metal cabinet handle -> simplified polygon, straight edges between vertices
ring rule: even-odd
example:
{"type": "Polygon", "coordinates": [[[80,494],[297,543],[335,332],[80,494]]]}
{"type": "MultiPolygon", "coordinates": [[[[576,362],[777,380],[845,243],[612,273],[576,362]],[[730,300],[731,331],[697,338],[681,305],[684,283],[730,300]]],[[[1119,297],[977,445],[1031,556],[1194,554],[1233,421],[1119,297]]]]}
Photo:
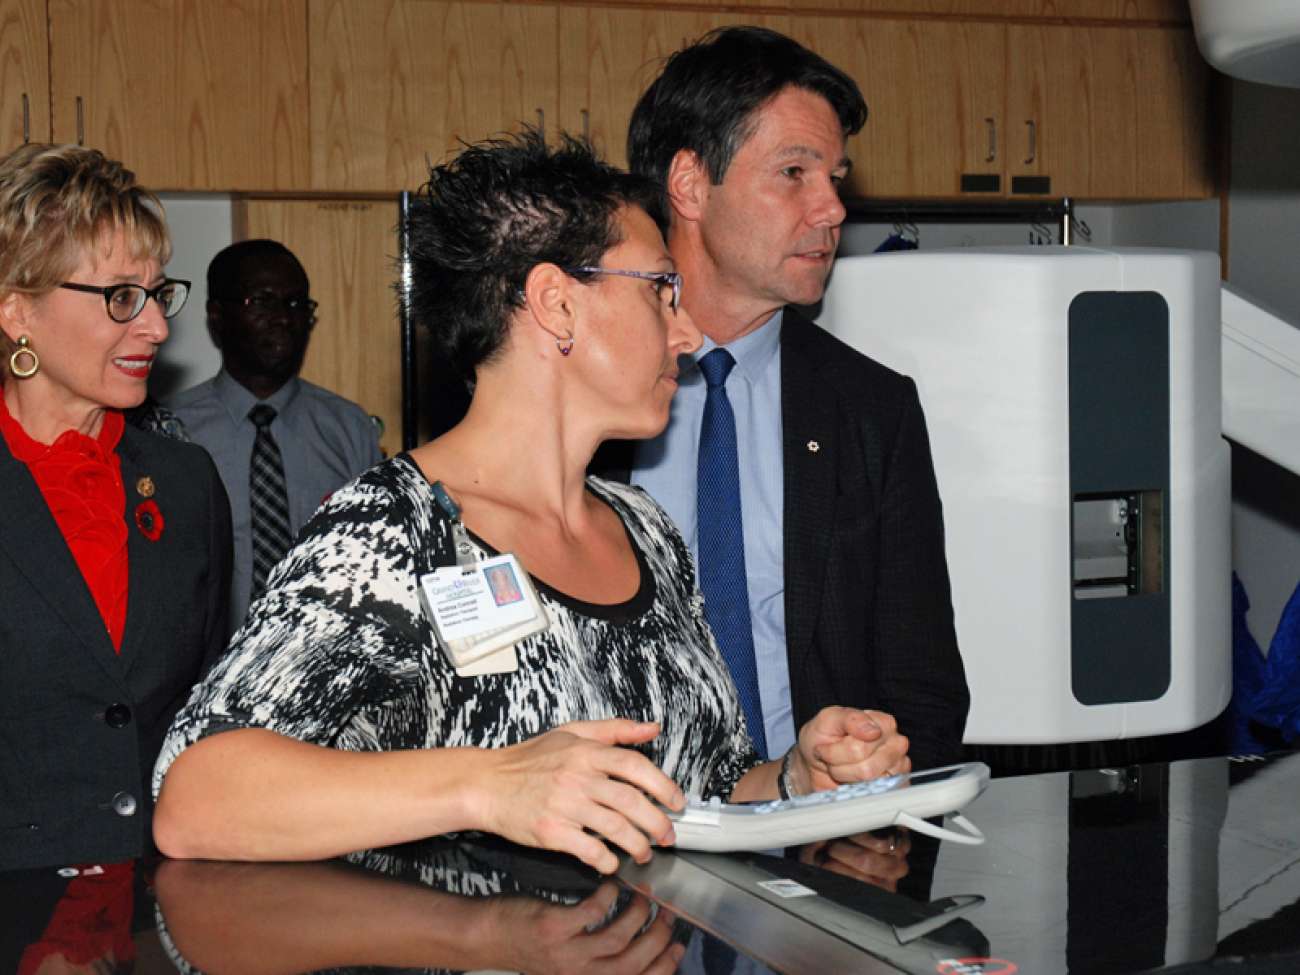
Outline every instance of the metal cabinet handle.
{"type": "Polygon", "coordinates": [[[545,142],[545,118],[544,109],[537,107],[536,112],[538,123],[538,130],[542,138],[545,142]]]}
{"type": "Polygon", "coordinates": [[[22,120],[22,139],[24,146],[30,142],[30,108],[29,97],[27,93],[23,92],[21,96],[22,120]]]}
{"type": "Polygon", "coordinates": [[[985,162],[994,162],[996,158],[996,123],[994,117],[986,117],[985,120],[988,131],[988,153],[985,158],[985,162]]]}
{"type": "Polygon", "coordinates": [[[1028,156],[1024,161],[1026,165],[1035,163],[1037,149],[1036,148],[1036,121],[1027,119],[1025,123],[1028,128],[1028,156]]]}
{"type": "Polygon", "coordinates": [[[76,114],[76,143],[79,147],[84,145],[84,111],[83,98],[77,95],[75,100],[76,114]]]}
{"type": "Polygon", "coordinates": [[[589,142],[590,140],[590,112],[585,108],[580,111],[581,129],[583,140],[589,142]]]}

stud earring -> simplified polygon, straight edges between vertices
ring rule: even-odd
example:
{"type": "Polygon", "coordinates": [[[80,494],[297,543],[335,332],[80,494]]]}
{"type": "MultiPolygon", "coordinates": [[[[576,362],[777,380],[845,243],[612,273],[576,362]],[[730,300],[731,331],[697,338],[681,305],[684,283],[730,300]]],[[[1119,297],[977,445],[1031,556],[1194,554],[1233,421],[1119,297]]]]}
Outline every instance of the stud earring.
{"type": "Polygon", "coordinates": [[[39,369],[40,363],[39,357],[30,346],[30,342],[28,336],[22,336],[17,341],[18,348],[12,353],[9,359],[10,369],[16,377],[25,379],[35,375],[39,369]],[[20,365],[21,357],[27,357],[27,366],[20,365]]]}
{"type": "Polygon", "coordinates": [[[569,335],[564,339],[556,338],[556,344],[557,348],[561,355],[565,357],[569,356],[573,348],[575,340],[573,336],[569,335]]]}

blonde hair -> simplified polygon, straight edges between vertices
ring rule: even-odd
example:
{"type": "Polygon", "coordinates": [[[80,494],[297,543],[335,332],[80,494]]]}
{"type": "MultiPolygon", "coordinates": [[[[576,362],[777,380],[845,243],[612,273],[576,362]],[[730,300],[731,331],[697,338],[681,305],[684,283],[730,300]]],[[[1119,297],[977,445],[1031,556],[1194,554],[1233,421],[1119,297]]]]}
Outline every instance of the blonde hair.
{"type": "MultiPolygon", "coordinates": [[[[98,150],[79,146],[27,144],[0,158],[0,300],[15,292],[37,296],[45,294],[67,279],[84,254],[111,241],[115,233],[121,230],[134,260],[155,259],[162,265],[171,258],[171,243],[160,200],[151,192],[137,185],[133,173],[98,150]]],[[[0,352],[6,359],[16,346],[0,331],[0,352]]]]}

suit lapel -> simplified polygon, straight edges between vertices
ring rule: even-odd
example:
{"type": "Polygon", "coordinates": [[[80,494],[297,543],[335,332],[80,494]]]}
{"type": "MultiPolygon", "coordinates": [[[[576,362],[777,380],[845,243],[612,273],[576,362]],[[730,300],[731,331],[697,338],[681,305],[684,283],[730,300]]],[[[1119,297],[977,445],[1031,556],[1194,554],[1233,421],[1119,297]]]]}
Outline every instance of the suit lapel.
{"type": "Polygon", "coordinates": [[[0,545],[36,593],[79,639],[87,653],[121,690],[126,691],[123,675],[102,618],[78,567],[45,501],[25,465],[14,457],[0,439],[0,511],[4,511],[5,529],[0,534],[0,545]]]}
{"type": "Polygon", "coordinates": [[[821,373],[821,361],[809,340],[814,326],[792,309],[786,308],[781,337],[781,400],[783,428],[784,507],[784,555],[786,634],[791,673],[798,673],[798,663],[810,646],[821,594],[831,529],[834,522],[838,455],[837,430],[834,396],[821,373]]]}
{"type": "Polygon", "coordinates": [[[154,616],[155,599],[166,598],[166,572],[163,553],[167,542],[166,531],[169,503],[178,499],[176,486],[158,482],[157,471],[151,471],[141,451],[135,431],[128,428],[124,432],[118,448],[125,492],[125,520],[128,532],[128,596],[127,613],[121,651],[121,661],[128,672],[136,665],[139,646],[147,645],[154,616]],[[149,540],[136,522],[136,509],[150,497],[157,504],[163,519],[163,534],[155,541],[149,540]],[[140,487],[146,482],[156,494],[147,497],[140,487]]]}

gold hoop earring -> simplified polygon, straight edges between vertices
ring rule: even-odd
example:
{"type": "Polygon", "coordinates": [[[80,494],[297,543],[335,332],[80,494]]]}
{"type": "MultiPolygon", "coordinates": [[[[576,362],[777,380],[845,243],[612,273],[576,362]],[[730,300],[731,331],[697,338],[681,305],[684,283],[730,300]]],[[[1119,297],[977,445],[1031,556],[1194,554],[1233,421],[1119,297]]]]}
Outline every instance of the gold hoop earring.
{"type": "Polygon", "coordinates": [[[27,336],[22,336],[17,341],[18,347],[11,355],[9,359],[10,369],[15,376],[22,379],[29,378],[38,372],[40,365],[39,357],[30,346],[30,342],[27,336]],[[22,356],[29,357],[29,364],[25,367],[21,367],[19,363],[22,356]]]}
{"type": "Polygon", "coordinates": [[[557,348],[561,355],[565,357],[569,356],[572,351],[575,341],[574,336],[570,335],[564,339],[556,338],[556,344],[557,348]]]}

